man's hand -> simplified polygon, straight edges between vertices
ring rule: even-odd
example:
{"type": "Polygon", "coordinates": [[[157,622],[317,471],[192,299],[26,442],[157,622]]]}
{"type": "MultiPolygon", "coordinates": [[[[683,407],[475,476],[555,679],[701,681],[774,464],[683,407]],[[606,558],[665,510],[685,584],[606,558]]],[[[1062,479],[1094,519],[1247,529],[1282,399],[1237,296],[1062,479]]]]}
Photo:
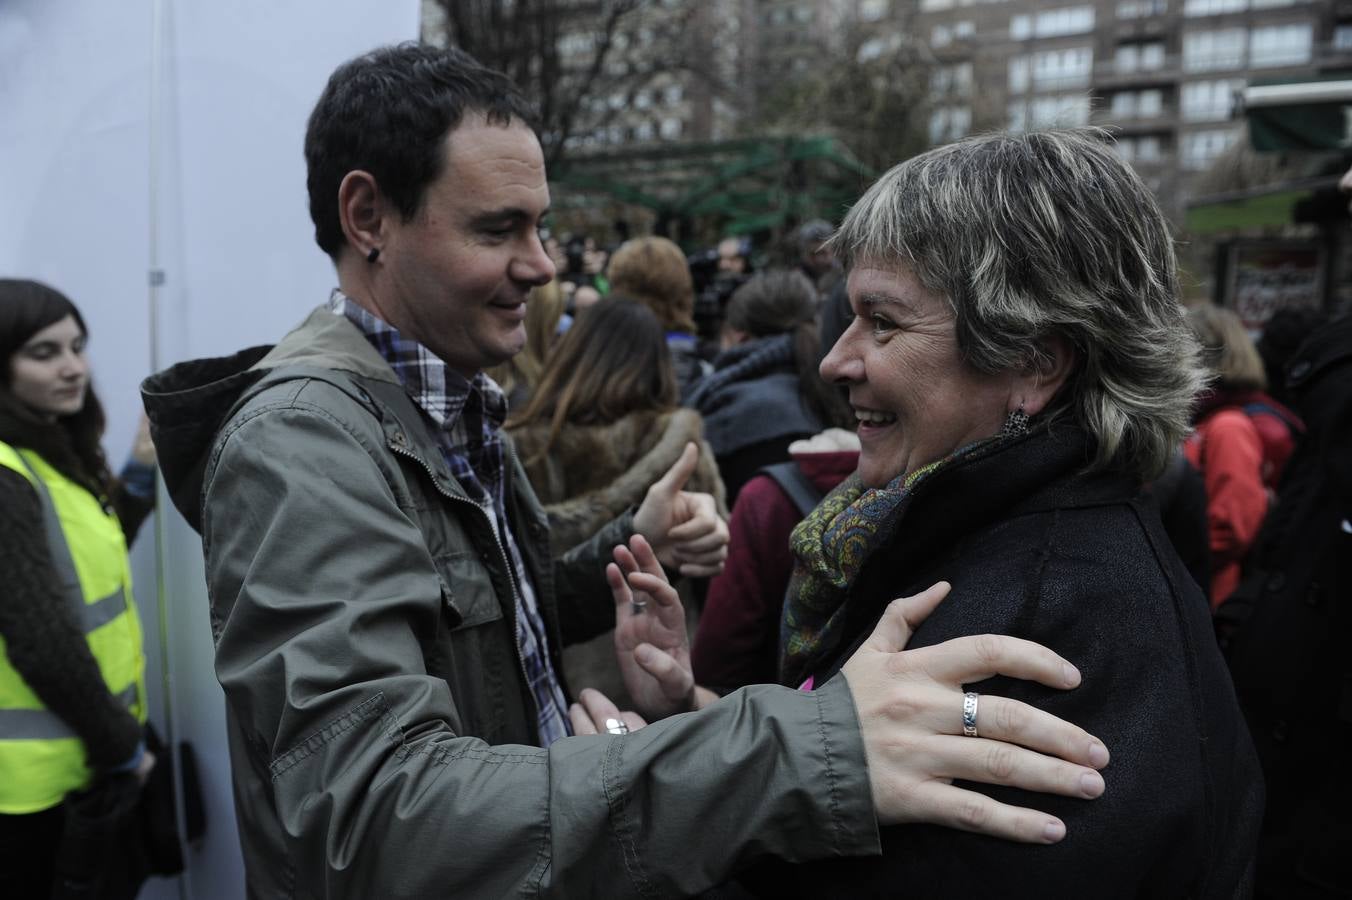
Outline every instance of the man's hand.
{"type": "Polygon", "coordinates": [[[157,460],[156,450],[151,438],[149,421],[146,414],[142,412],[138,425],[131,452],[131,457],[138,462],[145,465],[154,466],[157,460]]]}
{"type": "Polygon", "coordinates": [[[650,487],[634,518],[634,530],[649,542],[661,563],[688,577],[709,577],[721,572],[726,558],[729,534],[727,525],[718,514],[714,498],[709,494],[685,492],[683,487],[695,469],[699,458],[699,447],[692,442],[686,445],[681,456],[663,476],[650,487]]]}
{"type": "Polygon", "coordinates": [[[1066,834],[1061,820],[1035,810],[1007,806],[981,794],[952,786],[954,779],[1013,786],[1027,790],[1092,800],[1104,791],[1104,781],[1096,770],[1108,764],[1108,753],[1103,744],[1083,730],[1028,705],[989,694],[978,698],[977,738],[962,735],[963,685],[1001,674],[1063,689],[1076,688],[1081,678],[1073,666],[1043,646],[1006,636],[986,635],[958,638],[935,646],[902,652],[916,627],[948,593],[950,586],[942,581],[922,593],[892,602],[870,638],[843,667],[859,713],[877,818],[881,824],[930,823],[1023,842],[1054,843],[1066,834]]]}
{"type": "Polygon", "coordinates": [[[144,787],[150,776],[157,762],[155,754],[147,748],[142,754],[137,766],[132,772],[139,786],[144,787]]]}
{"type": "Polygon", "coordinates": [[[617,659],[626,688],[641,713],[651,721],[695,708],[695,687],[683,606],[675,589],[670,585],[652,549],[642,536],[634,535],[628,547],[621,545],[614,547],[615,562],[607,566],[606,574],[616,605],[615,644],[617,659]]]}
{"type": "Polygon", "coordinates": [[[618,720],[624,723],[630,732],[638,730],[648,723],[637,713],[627,711],[621,712],[610,699],[596,689],[586,688],[581,691],[578,702],[572,703],[568,712],[574,735],[594,735],[600,733],[608,733],[607,720],[618,720]]]}

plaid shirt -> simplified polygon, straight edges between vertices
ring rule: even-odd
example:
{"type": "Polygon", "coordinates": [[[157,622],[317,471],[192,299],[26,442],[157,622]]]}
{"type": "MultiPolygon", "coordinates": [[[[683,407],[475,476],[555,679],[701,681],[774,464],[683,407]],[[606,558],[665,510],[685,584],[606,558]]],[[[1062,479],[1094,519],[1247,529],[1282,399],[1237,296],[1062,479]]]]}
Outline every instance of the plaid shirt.
{"type": "Polygon", "coordinates": [[[330,309],[353,322],[396,373],[411,398],[436,425],[443,459],[472,500],[485,509],[511,566],[515,592],[517,645],[538,711],[539,734],[543,747],[570,733],[565,699],[548,653],[545,628],[523,558],[508,523],[505,509],[504,448],[498,431],[506,417],[507,403],[502,389],[481,371],[468,381],[419,343],[401,337],[398,331],[335,289],[330,300],[330,309]]]}

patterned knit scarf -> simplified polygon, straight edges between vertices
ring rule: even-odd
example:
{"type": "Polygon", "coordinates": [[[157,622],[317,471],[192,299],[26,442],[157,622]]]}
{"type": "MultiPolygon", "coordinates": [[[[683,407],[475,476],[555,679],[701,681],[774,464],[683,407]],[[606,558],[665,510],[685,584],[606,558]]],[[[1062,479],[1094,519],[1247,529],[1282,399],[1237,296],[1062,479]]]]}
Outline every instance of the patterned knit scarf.
{"type": "Polygon", "coordinates": [[[865,489],[855,472],[825,498],[793,531],[790,544],[796,559],[781,624],[781,682],[794,687],[811,674],[807,669],[820,648],[836,644],[844,624],[849,593],[865,564],[875,551],[889,544],[910,497],[919,483],[961,458],[1001,438],[995,437],[968,444],[945,458],[898,477],[882,488],[865,489]]]}

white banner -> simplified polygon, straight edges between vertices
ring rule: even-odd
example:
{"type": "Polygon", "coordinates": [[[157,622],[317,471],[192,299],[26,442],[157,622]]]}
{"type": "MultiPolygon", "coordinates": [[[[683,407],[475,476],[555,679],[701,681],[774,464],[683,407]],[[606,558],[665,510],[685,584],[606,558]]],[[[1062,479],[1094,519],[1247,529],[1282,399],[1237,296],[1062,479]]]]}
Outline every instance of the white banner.
{"type": "MultiPolygon", "coordinates": [[[[140,410],[138,384],[153,368],[196,356],[225,354],[252,344],[273,342],[327,295],[335,280],[329,261],[314,244],[307,206],[302,141],[307,115],[334,66],[377,45],[418,37],[419,0],[120,0],[0,0],[0,277],[38,278],[65,292],[80,307],[89,325],[95,382],[110,417],[105,444],[116,467],[128,451],[140,410]]],[[[211,641],[198,538],[174,512],[165,511],[156,534],[148,523],[134,550],[137,596],[146,625],[153,718],[195,747],[204,781],[209,828],[203,845],[191,851],[185,878],[150,882],[142,897],[238,898],[245,895],[229,784],[222,696],[211,669],[211,641]],[[163,698],[160,635],[164,633],[171,698],[163,698]]]]}

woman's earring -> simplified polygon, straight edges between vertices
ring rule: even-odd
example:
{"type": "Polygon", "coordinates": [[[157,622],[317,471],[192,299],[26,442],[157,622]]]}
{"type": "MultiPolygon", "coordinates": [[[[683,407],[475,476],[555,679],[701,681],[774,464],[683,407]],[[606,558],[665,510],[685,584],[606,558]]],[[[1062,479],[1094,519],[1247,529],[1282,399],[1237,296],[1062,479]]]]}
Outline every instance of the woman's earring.
{"type": "Polygon", "coordinates": [[[372,247],[369,251],[366,257],[368,263],[374,263],[378,258],[380,254],[380,248],[376,247],[372,247]]]}
{"type": "Polygon", "coordinates": [[[1019,437],[1028,433],[1030,417],[1026,414],[1022,401],[1017,409],[1008,413],[1001,433],[1002,437],[1009,438],[1019,437]]]}

